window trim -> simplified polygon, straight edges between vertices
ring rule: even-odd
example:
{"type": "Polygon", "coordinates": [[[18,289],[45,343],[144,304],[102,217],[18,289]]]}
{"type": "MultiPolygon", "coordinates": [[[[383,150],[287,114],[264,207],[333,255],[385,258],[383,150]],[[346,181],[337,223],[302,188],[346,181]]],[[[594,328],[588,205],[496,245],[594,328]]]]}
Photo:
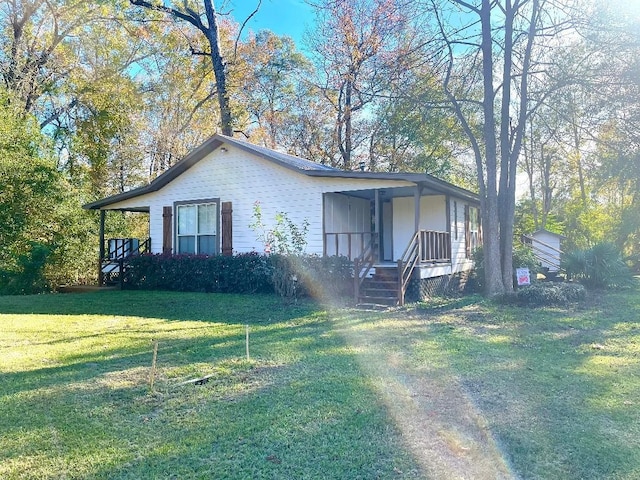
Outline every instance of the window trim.
{"type": "MultiPolygon", "coordinates": [[[[179,240],[178,229],[179,219],[178,206],[195,206],[207,204],[216,204],[216,230],[214,247],[214,251],[213,255],[220,255],[220,242],[221,237],[220,226],[221,208],[220,197],[217,198],[195,199],[193,200],[177,201],[173,203],[174,215],[174,237],[176,254],[185,254],[179,251],[179,240]]],[[[198,251],[198,238],[200,235],[196,231],[195,238],[195,255],[201,255],[198,251]]],[[[198,217],[196,209],[196,222],[198,217]]],[[[196,229],[198,228],[196,223],[196,229]]]]}

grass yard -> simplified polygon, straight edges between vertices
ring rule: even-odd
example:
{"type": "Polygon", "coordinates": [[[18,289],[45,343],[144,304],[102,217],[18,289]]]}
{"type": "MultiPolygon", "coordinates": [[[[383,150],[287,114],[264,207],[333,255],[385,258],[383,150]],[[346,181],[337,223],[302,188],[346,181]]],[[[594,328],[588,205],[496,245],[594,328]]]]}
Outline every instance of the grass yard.
{"type": "Polygon", "coordinates": [[[475,297],[383,313],[324,308],[308,303],[286,307],[275,297],[155,292],[109,292],[0,298],[0,478],[58,478],[373,479],[453,478],[640,479],[640,287],[630,291],[592,295],[587,305],[557,309],[526,309],[488,304],[475,297]],[[154,340],[159,346],[154,389],[149,388],[154,340]],[[245,357],[245,327],[250,324],[250,361],[245,357]],[[209,375],[208,382],[198,386],[184,381],[209,375]]]}

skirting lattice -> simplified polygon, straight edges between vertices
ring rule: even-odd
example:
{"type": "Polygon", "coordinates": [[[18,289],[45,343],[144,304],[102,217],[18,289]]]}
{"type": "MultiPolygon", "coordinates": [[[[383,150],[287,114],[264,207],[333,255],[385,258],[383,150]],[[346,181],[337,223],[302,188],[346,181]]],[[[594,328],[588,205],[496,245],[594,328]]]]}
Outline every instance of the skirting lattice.
{"type": "Polygon", "coordinates": [[[469,276],[469,272],[462,272],[457,274],[423,279],[413,279],[410,284],[407,293],[407,301],[411,302],[414,301],[427,300],[434,297],[438,297],[456,295],[462,292],[465,288],[469,276]]]}

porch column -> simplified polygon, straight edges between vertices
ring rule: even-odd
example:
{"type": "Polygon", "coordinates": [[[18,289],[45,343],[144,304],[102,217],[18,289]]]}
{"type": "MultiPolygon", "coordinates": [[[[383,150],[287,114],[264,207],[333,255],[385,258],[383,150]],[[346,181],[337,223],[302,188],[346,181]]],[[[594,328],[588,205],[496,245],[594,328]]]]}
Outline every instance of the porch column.
{"type": "Polygon", "coordinates": [[[380,193],[379,189],[374,189],[374,229],[378,237],[377,246],[377,256],[376,260],[383,258],[382,245],[381,230],[381,210],[380,193]]]}
{"type": "Polygon", "coordinates": [[[104,281],[102,273],[102,262],[105,256],[105,216],[106,210],[100,210],[99,231],[99,249],[98,272],[98,286],[104,286],[104,281]]]}
{"type": "Polygon", "coordinates": [[[414,232],[418,231],[420,227],[420,203],[422,187],[421,184],[417,183],[414,193],[414,232]]]}

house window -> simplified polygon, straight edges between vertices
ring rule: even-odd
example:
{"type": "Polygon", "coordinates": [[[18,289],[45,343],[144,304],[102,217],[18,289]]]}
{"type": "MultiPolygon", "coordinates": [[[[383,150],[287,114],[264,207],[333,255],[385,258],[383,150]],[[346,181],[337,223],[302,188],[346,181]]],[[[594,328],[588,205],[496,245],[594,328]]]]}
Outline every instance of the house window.
{"type": "Polygon", "coordinates": [[[184,254],[213,255],[218,253],[218,243],[217,239],[218,223],[218,202],[212,201],[205,201],[198,203],[181,203],[176,206],[177,217],[176,221],[177,225],[177,240],[176,244],[177,248],[177,253],[184,254]]]}
{"type": "Polygon", "coordinates": [[[466,257],[470,259],[473,253],[480,245],[480,221],[478,208],[467,205],[465,207],[465,229],[466,257]]]}

